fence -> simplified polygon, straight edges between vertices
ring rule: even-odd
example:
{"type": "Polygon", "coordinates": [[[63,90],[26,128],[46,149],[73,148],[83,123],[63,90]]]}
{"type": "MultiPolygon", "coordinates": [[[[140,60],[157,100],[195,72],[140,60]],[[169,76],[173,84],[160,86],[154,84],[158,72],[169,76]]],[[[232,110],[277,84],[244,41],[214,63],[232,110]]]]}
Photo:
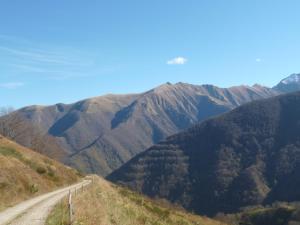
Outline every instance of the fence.
{"type": "MultiPolygon", "coordinates": [[[[69,224],[72,225],[73,225],[74,221],[74,208],[72,200],[72,192],[70,189],[69,192],[68,202],[69,216],[69,224]]],[[[81,189],[82,193],[84,190],[84,185],[82,185],[81,188],[75,188],[73,192],[75,193],[75,197],[77,195],[78,191],[78,189],[81,189]]],[[[91,184],[95,183],[94,182],[94,179],[92,177],[91,184]]]]}

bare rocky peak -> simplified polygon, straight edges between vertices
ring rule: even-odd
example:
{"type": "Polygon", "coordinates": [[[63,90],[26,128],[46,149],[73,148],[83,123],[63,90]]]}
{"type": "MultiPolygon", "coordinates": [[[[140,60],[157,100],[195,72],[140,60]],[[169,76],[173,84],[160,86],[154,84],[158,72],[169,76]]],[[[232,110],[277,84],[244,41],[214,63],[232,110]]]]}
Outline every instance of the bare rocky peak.
{"type": "Polygon", "coordinates": [[[300,74],[293,74],[288,77],[282,80],[280,83],[287,84],[296,83],[300,83],[300,74]]]}

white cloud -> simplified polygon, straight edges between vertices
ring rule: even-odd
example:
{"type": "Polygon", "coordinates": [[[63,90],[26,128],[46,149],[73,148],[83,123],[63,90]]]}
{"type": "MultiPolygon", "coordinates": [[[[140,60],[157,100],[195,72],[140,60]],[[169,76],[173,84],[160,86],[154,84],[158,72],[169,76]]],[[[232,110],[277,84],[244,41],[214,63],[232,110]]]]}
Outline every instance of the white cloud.
{"type": "Polygon", "coordinates": [[[24,83],[20,82],[10,82],[6,83],[0,83],[0,88],[10,89],[14,89],[24,86],[24,83]]]}
{"type": "Polygon", "coordinates": [[[260,58],[256,58],[255,61],[258,62],[258,63],[262,61],[262,59],[260,58]]]}
{"type": "Polygon", "coordinates": [[[172,59],[167,61],[167,64],[170,65],[183,65],[188,61],[187,58],[181,57],[177,57],[172,59]]]}

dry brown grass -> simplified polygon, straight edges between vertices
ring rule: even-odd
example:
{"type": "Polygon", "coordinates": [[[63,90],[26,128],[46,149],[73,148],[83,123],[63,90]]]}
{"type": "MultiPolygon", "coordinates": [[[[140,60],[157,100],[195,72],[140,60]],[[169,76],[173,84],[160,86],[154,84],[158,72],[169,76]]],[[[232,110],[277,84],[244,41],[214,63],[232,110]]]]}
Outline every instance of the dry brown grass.
{"type": "MultiPolygon", "coordinates": [[[[202,217],[184,212],[170,207],[164,207],[157,203],[140,195],[126,189],[118,187],[99,177],[94,177],[94,183],[88,187],[86,191],[74,196],[73,200],[75,211],[75,221],[74,225],[222,225],[223,223],[215,221],[205,217],[202,217]]],[[[57,221],[61,221],[59,217],[52,212],[52,218],[48,220],[53,222],[47,225],[56,225],[61,223],[53,221],[53,218],[57,218],[57,221]]]]}
{"type": "Polygon", "coordinates": [[[79,179],[79,177],[76,171],[57,162],[21,146],[7,139],[0,136],[0,211],[19,202],[35,196],[75,182],[79,179]]]}

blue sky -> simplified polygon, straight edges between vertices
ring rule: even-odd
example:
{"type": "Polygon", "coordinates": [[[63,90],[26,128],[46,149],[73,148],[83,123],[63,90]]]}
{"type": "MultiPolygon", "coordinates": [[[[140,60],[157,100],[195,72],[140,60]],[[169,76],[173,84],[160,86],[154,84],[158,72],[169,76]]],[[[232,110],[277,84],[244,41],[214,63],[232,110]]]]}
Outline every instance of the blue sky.
{"type": "Polygon", "coordinates": [[[184,82],[196,84],[213,84],[224,87],[242,84],[252,85],[256,82],[271,87],[290,74],[300,72],[300,16],[299,11],[300,1],[296,0],[180,0],[96,0],[81,1],[67,0],[28,0],[24,1],[14,0],[1,0],[0,5],[0,85],[1,105],[19,107],[34,104],[53,104],[59,102],[70,103],[85,98],[110,93],[126,93],[141,92],[165,82],[184,82]]]}

